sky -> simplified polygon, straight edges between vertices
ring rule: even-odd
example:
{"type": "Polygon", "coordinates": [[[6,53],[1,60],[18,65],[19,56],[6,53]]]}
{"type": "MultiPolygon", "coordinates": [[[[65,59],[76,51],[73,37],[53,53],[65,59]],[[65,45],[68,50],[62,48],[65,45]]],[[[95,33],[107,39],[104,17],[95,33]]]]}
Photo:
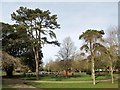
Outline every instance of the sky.
{"type": "Polygon", "coordinates": [[[37,1],[42,2],[119,2],[119,0],[0,0],[3,2],[39,2],[37,1]]]}
{"type": "MultiPolygon", "coordinates": [[[[57,36],[57,39],[61,44],[63,40],[66,37],[70,36],[72,40],[77,48],[78,51],[79,49],[82,44],[82,40],[79,40],[79,35],[81,35],[85,30],[90,29],[105,30],[106,34],[108,32],[108,28],[113,26],[117,26],[118,24],[118,0],[110,0],[115,2],[107,2],[109,0],[104,0],[105,2],[21,2],[17,2],[13,0],[9,0],[14,2],[7,2],[7,0],[5,0],[1,3],[0,3],[2,6],[0,7],[2,11],[0,13],[0,21],[11,24],[15,23],[11,20],[11,16],[10,15],[14,12],[21,6],[27,7],[32,9],[39,8],[43,10],[51,10],[49,11],[53,14],[57,14],[58,19],[58,23],[59,23],[61,28],[56,30],[55,32],[57,36]]],[[[43,60],[44,63],[47,63],[49,60],[57,58],[55,55],[56,55],[60,48],[61,47],[59,47],[52,45],[44,45],[43,50],[44,57],[43,60]]],[[[55,0],[51,0],[53,1],[55,0]]]]}

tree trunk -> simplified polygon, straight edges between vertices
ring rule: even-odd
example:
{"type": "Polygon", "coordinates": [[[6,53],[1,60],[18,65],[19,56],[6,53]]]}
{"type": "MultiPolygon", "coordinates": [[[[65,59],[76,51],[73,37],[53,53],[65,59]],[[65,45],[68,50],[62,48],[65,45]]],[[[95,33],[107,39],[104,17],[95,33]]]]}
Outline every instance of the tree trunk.
{"type": "Polygon", "coordinates": [[[11,67],[7,67],[5,71],[6,71],[7,78],[8,77],[13,77],[13,66],[9,66],[11,67]]]}
{"type": "Polygon", "coordinates": [[[113,73],[113,69],[114,68],[110,67],[110,71],[112,82],[113,84],[114,82],[113,73]]]}
{"type": "Polygon", "coordinates": [[[94,59],[93,56],[91,60],[92,62],[92,74],[93,84],[95,85],[96,84],[95,81],[95,74],[94,63],[94,59]]]}
{"type": "Polygon", "coordinates": [[[12,77],[13,75],[13,71],[6,71],[7,78],[8,77],[12,77]]]}
{"type": "Polygon", "coordinates": [[[39,65],[37,60],[36,62],[36,80],[40,79],[39,78],[39,65]]]}
{"type": "Polygon", "coordinates": [[[92,71],[91,69],[92,73],[93,85],[97,84],[95,82],[95,70],[94,63],[95,65],[94,60],[94,53],[92,49],[93,49],[92,42],[90,40],[90,46],[91,58],[92,66],[91,67],[92,71]]]}
{"type": "MultiPolygon", "coordinates": [[[[34,53],[35,57],[36,67],[36,80],[40,79],[39,78],[39,62],[43,60],[42,59],[41,52],[42,54],[41,50],[42,46],[41,48],[41,32],[39,30],[39,34],[36,29],[36,43],[34,47],[33,48],[34,53]],[[37,40],[38,38],[38,42],[37,40]],[[39,55],[40,53],[40,57],[39,55]],[[39,51],[40,51],[40,52],[39,53],[39,51]]],[[[40,30],[41,30],[41,29],[40,28],[40,30]]]]}
{"type": "Polygon", "coordinates": [[[39,53],[37,48],[33,47],[34,54],[35,56],[36,68],[36,80],[40,79],[39,78],[39,54],[37,53],[39,53]]]}
{"type": "Polygon", "coordinates": [[[109,66],[110,70],[109,68],[110,72],[112,81],[112,83],[114,83],[113,72],[112,62],[110,58],[110,68],[109,66]]]}

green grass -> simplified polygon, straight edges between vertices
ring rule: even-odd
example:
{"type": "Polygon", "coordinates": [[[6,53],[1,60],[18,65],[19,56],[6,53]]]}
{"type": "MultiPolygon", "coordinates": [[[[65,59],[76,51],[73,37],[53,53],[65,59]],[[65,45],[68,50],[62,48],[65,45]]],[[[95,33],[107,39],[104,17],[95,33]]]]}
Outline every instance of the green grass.
{"type": "Polygon", "coordinates": [[[92,80],[90,75],[87,75],[83,76],[75,77],[63,78],[62,82],[63,81],[88,81],[92,80]]]}
{"type": "Polygon", "coordinates": [[[33,83],[28,83],[31,85],[38,88],[118,88],[118,84],[116,81],[113,85],[111,82],[102,82],[98,83],[95,85],[94,85],[91,83],[39,83],[35,82],[33,83]]]}
{"type": "MultiPolygon", "coordinates": [[[[53,76],[41,76],[40,75],[39,80],[46,81],[88,81],[92,80],[91,75],[79,75],[81,76],[67,77],[69,78],[64,77],[60,77],[59,75],[59,77],[53,76]]],[[[96,80],[100,80],[112,78],[111,77],[110,75],[106,75],[104,76],[96,76],[96,80]]],[[[36,80],[36,76],[25,76],[27,77],[22,77],[22,79],[27,80],[36,80]]]]}
{"type": "Polygon", "coordinates": [[[110,79],[111,77],[111,75],[105,75],[103,76],[96,76],[96,80],[110,79]]]}
{"type": "MultiPolygon", "coordinates": [[[[47,83],[44,82],[38,83],[39,82],[27,83],[35,87],[42,88],[118,88],[118,84],[117,81],[113,84],[109,81],[110,82],[100,82],[95,85],[94,85],[91,83],[49,83],[45,82],[47,83]]],[[[40,80],[45,81],[57,81],[55,82],[60,81],[91,81],[92,79],[91,80],[91,75],[79,75],[81,76],[73,77],[67,77],[69,78],[61,77],[47,76],[42,76],[41,75],[40,80]]],[[[112,78],[111,77],[110,75],[105,75],[103,76],[96,76],[96,80],[100,80],[112,78]]],[[[31,77],[27,77],[22,79],[32,80],[35,79],[35,76],[31,77]]]]}
{"type": "MultiPolygon", "coordinates": [[[[69,78],[63,77],[59,77],[47,76],[43,76],[39,77],[39,80],[48,81],[84,81],[91,80],[91,76],[87,75],[88,76],[84,76],[74,77],[67,77],[69,78]]],[[[34,76],[30,77],[24,77],[21,79],[28,80],[35,80],[37,78],[34,76]]]]}
{"type": "MultiPolygon", "coordinates": [[[[100,82],[95,85],[92,85],[94,84],[88,82],[86,83],[78,83],[80,82],[73,83],[76,81],[91,81],[91,75],[83,75],[71,77],[65,78],[66,77],[62,77],[58,76],[60,77],[52,76],[40,76],[40,81],[50,81],[53,83],[46,82],[29,82],[29,79],[30,80],[34,80],[37,78],[34,76],[24,76],[20,75],[20,77],[18,74],[17,78],[18,76],[20,80],[21,79],[28,80],[28,81],[29,83],[26,84],[31,85],[38,88],[50,88],[48,89],[52,88],[50,89],[55,88],[118,88],[118,84],[117,81],[113,84],[112,85],[110,81],[108,82],[100,82]],[[58,83],[59,80],[59,82],[64,81],[62,82],[67,81],[69,81],[67,82],[71,81],[71,83],[66,83],[68,82],[64,83],[58,83]],[[52,82],[53,81],[55,82],[52,82]]],[[[105,75],[103,76],[96,76],[96,80],[108,79],[112,77],[109,75],[105,75]]],[[[2,86],[4,87],[8,87],[10,86],[4,85],[2,86]]],[[[118,74],[114,75],[114,76],[118,76],[116,75],[118,74]]],[[[5,88],[3,89],[5,90],[5,88]]]]}

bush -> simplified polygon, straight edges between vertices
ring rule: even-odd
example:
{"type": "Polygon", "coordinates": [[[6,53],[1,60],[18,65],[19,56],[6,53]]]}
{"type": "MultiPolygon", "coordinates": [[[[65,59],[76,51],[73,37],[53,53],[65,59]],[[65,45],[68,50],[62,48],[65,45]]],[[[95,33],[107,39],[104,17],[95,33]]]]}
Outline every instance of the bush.
{"type": "Polygon", "coordinates": [[[86,73],[86,74],[91,75],[91,70],[87,70],[86,73]]]}
{"type": "Polygon", "coordinates": [[[62,81],[63,76],[57,75],[56,77],[56,81],[62,81]]]}

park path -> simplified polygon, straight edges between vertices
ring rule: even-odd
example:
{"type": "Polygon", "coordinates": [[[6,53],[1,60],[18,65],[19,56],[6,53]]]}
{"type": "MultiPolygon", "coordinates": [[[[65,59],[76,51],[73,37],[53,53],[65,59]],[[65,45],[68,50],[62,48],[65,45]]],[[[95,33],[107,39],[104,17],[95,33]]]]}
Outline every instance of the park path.
{"type": "Polygon", "coordinates": [[[4,84],[5,86],[5,84],[9,86],[11,88],[15,88],[15,90],[44,90],[42,89],[41,89],[34,87],[30,85],[27,85],[26,81],[25,83],[26,80],[17,79],[11,78],[13,79],[2,79],[2,84],[4,84]]]}
{"type": "MultiPolygon", "coordinates": [[[[25,81],[26,83],[29,82],[33,82],[46,83],[92,83],[94,81],[47,81],[35,80],[29,80],[25,81]]],[[[96,82],[107,82],[112,80],[110,79],[106,79],[108,80],[96,80],[96,82]]]]}
{"type": "MultiPolygon", "coordinates": [[[[36,80],[27,80],[24,82],[28,83],[26,82],[33,82],[46,83],[92,83],[94,81],[90,80],[92,81],[48,81],[36,80]]],[[[96,80],[96,82],[107,82],[112,80],[110,79],[106,79],[102,80],[96,80]]],[[[116,80],[120,79],[120,77],[115,77],[114,80],[116,80]]]]}

